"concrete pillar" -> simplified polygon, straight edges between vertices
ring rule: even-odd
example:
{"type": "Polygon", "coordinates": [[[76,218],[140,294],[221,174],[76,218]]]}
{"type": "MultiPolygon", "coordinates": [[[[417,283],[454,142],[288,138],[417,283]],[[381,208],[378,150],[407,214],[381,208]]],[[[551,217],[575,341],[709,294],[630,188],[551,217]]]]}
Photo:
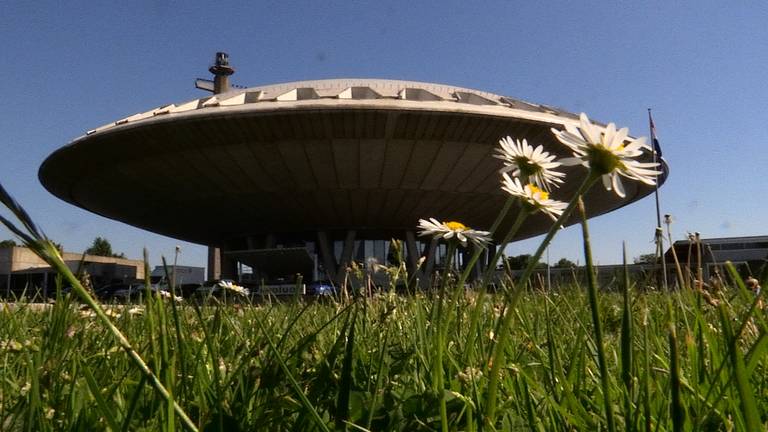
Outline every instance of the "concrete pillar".
{"type": "Polygon", "coordinates": [[[420,257],[417,246],[415,238],[415,233],[410,230],[405,232],[406,248],[407,257],[408,269],[411,274],[417,270],[418,260],[420,257]]]}
{"type": "Polygon", "coordinates": [[[225,253],[220,254],[220,279],[231,279],[237,281],[238,277],[237,266],[237,261],[233,258],[225,253]]]}
{"type": "MultiPolygon", "coordinates": [[[[479,279],[482,273],[483,267],[483,255],[487,253],[487,249],[481,253],[480,257],[476,263],[469,276],[469,281],[473,281],[479,279]]],[[[480,246],[472,243],[472,247],[467,250],[471,252],[467,258],[467,262],[471,258],[480,246]]]]}
{"type": "Polygon", "coordinates": [[[207,273],[207,280],[217,279],[221,279],[221,251],[218,247],[210,246],[208,248],[207,273]]]}
{"type": "Polygon", "coordinates": [[[246,239],[246,243],[247,249],[251,250],[257,248],[257,239],[253,236],[247,236],[246,239]]]}
{"type": "Polygon", "coordinates": [[[432,274],[434,270],[434,266],[436,258],[437,249],[438,243],[438,239],[432,238],[430,242],[428,250],[426,255],[426,259],[424,265],[424,269],[423,276],[421,280],[422,287],[428,287],[432,280],[432,274]]]}
{"type": "Polygon", "coordinates": [[[337,271],[337,280],[340,284],[342,282],[347,268],[351,261],[354,248],[356,234],[356,230],[348,230],[345,239],[339,264],[337,271]]]}
{"type": "Polygon", "coordinates": [[[490,243],[487,247],[486,252],[485,266],[485,270],[492,272],[490,278],[491,283],[496,283],[496,267],[497,263],[493,263],[492,261],[495,255],[498,246],[494,243],[490,243]]]}
{"type": "MultiPolygon", "coordinates": [[[[468,243],[468,246],[463,248],[459,248],[461,262],[456,264],[461,264],[456,266],[460,273],[465,270],[473,252],[471,243],[468,243]]],[[[458,256],[457,259],[458,261],[458,256]]]]}
{"type": "Polygon", "coordinates": [[[318,237],[319,255],[327,277],[331,280],[336,280],[336,267],[337,265],[333,251],[326,231],[318,231],[318,237]]]}
{"type": "Polygon", "coordinates": [[[485,263],[487,269],[489,265],[494,267],[494,271],[497,264],[498,263],[493,263],[491,262],[496,253],[496,249],[497,247],[495,243],[492,243],[487,246],[486,256],[485,263]]]}

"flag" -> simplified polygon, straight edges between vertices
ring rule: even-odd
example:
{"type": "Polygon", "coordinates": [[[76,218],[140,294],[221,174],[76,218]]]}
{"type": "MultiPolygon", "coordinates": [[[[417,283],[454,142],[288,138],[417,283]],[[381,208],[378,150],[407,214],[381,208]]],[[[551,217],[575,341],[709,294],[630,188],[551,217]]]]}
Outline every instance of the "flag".
{"type": "Polygon", "coordinates": [[[655,125],[652,118],[650,110],[649,111],[649,119],[651,139],[653,147],[653,150],[658,158],[662,157],[662,153],[657,136],[656,131],[655,125]]]}

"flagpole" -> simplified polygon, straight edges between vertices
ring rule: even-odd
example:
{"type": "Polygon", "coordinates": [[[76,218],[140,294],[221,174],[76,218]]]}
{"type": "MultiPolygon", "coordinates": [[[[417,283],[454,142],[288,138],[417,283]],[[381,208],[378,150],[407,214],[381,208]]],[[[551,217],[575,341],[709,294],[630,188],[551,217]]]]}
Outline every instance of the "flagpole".
{"type": "MultiPolygon", "coordinates": [[[[656,174],[655,177],[655,191],[654,189],[657,224],[655,231],[656,254],[657,258],[661,260],[663,289],[668,292],[667,270],[664,254],[663,235],[663,231],[661,223],[661,219],[659,193],[658,174],[656,174]]],[[[648,108],[649,124],[649,128],[652,147],[653,163],[659,163],[657,151],[660,147],[658,144],[651,112],[651,108],[648,108]]]]}

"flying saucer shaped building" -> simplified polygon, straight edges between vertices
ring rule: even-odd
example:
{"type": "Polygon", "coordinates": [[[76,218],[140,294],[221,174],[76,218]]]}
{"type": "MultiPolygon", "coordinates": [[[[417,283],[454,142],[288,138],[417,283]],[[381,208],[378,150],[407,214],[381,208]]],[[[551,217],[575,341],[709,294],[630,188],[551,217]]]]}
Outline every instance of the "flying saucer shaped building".
{"type": "MultiPolygon", "coordinates": [[[[217,94],[141,112],[92,130],[51,154],[40,167],[39,177],[43,185],[57,197],[89,211],[163,235],[220,248],[222,261],[209,260],[210,276],[235,277],[238,262],[249,265],[262,277],[294,272],[309,273],[314,265],[332,279],[351,261],[371,256],[386,259],[389,238],[404,238],[408,261],[413,265],[420,256],[426,256],[429,270],[440,250],[414,233],[419,218],[434,217],[441,220],[458,220],[476,229],[488,229],[508,197],[500,188],[501,161],[491,156],[501,137],[524,138],[559,156],[570,156],[567,148],[556,140],[549,129],[578,123],[578,116],[559,109],[471,89],[429,83],[372,79],[339,79],[295,82],[230,90],[225,82],[232,69],[217,74],[217,94]]],[[[627,180],[625,199],[596,186],[586,197],[589,217],[612,211],[652,193],[653,187],[627,180]]],[[[551,195],[562,200],[570,198],[587,172],[583,167],[564,167],[568,180],[551,195]]],[[[527,219],[517,237],[523,238],[546,232],[552,220],[538,214],[527,219]]],[[[649,150],[643,159],[650,161],[653,156],[649,150]]],[[[513,210],[505,224],[516,218],[513,210]]]]}

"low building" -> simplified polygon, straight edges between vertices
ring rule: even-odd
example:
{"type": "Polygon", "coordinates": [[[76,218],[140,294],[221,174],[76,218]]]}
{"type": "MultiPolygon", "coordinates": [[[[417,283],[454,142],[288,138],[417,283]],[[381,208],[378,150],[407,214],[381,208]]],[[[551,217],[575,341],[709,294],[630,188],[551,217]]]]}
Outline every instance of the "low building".
{"type": "Polygon", "coordinates": [[[708,281],[717,273],[725,275],[722,266],[726,261],[732,262],[743,277],[758,274],[768,258],[768,235],[762,236],[734,237],[700,239],[700,249],[696,241],[691,239],[676,241],[673,245],[665,254],[665,260],[668,265],[675,265],[675,255],[684,273],[688,275],[695,275],[700,264],[704,281],[708,281]]]}
{"type": "MultiPolygon", "coordinates": [[[[18,297],[23,294],[29,297],[40,296],[47,297],[55,293],[56,283],[56,272],[30,249],[25,247],[14,246],[6,248],[0,248],[0,296],[7,298],[18,297]]],[[[144,261],[112,257],[99,256],[68,252],[63,252],[63,258],[69,268],[76,273],[80,268],[89,274],[93,286],[99,286],[110,282],[140,279],[144,279],[144,261]]]]}
{"type": "MultiPolygon", "coordinates": [[[[532,286],[536,289],[570,289],[576,286],[586,287],[588,283],[586,266],[560,267],[547,267],[543,264],[535,270],[531,278],[532,286]]],[[[651,264],[628,264],[626,268],[631,284],[640,289],[660,289],[661,285],[658,280],[662,266],[651,264]]],[[[624,283],[624,264],[613,264],[609,265],[594,265],[597,284],[601,290],[615,291],[622,290],[624,283]]],[[[499,269],[496,276],[498,280],[504,280],[507,273],[504,269],[499,269]]],[[[519,278],[525,271],[521,270],[512,270],[510,274],[515,278],[519,278]]]]}
{"type": "Polygon", "coordinates": [[[169,265],[166,270],[166,266],[156,266],[151,273],[152,282],[156,282],[165,278],[169,275],[175,274],[175,281],[177,285],[202,284],[205,280],[205,267],[200,267],[177,265],[169,265]]]}

